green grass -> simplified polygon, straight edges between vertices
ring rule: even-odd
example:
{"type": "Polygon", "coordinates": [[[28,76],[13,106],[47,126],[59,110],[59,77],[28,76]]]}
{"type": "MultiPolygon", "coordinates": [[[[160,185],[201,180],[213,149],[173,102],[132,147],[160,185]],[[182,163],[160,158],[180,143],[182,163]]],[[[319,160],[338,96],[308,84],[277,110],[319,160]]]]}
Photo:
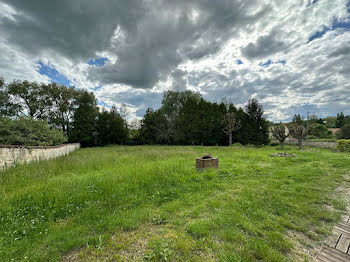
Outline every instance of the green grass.
{"type": "Polygon", "coordinates": [[[327,235],[345,207],[345,203],[334,190],[343,183],[345,175],[349,174],[350,155],[321,149],[306,149],[300,152],[294,147],[287,147],[288,151],[298,154],[295,158],[270,157],[269,153],[278,151],[278,147],[186,147],[146,146],[132,147],[116,146],[101,148],[81,149],[65,157],[20,166],[0,172],[0,261],[58,261],[67,258],[84,261],[135,261],[139,260],[154,261],[296,261],[304,258],[299,249],[311,248],[327,235]],[[194,159],[208,152],[219,158],[219,168],[202,171],[196,171],[194,159]]]}
{"type": "Polygon", "coordinates": [[[314,139],[306,139],[306,141],[315,142],[335,142],[338,140],[334,138],[316,138],[314,139]]]}

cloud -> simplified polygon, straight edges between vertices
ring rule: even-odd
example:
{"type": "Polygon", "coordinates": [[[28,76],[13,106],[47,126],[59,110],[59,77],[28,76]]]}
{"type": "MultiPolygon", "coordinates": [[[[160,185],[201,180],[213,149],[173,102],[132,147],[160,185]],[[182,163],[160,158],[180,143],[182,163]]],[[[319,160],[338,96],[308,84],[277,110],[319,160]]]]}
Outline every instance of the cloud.
{"type": "Polygon", "coordinates": [[[274,31],[269,34],[270,35],[261,36],[258,38],[256,43],[250,43],[246,46],[241,48],[241,51],[244,56],[249,59],[262,58],[275,54],[286,49],[287,45],[282,41],[280,41],[277,37],[278,33],[274,31]]]}
{"type": "Polygon", "coordinates": [[[79,88],[93,89],[101,104],[108,106],[124,103],[128,104],[134,115],[140,116],[150,106],[157,108],[160,104],[162,92],[167,89],[182,90],[188,89],[201,92],[204,97],[212,101],[218,101],[225,97],[238,105],[243,105],[251,96],[260,98],[271,120],[288,119],[293,112],[307,108],[329,114],[342,110],[350,114],[344,103],[349,103],[350,63],[349,39],[350,29],[349,23],[350,19],[347,0],[322,1],[234,0],[177,0],[106,0],[102,3],[90,0],[35,1],[11,0],[0,0],[0,74],[8,81],[15,79],[27,79],[41,82],[64,81],[79,88]],[[49,72],[54,69],[59,78],[49,72]]]}

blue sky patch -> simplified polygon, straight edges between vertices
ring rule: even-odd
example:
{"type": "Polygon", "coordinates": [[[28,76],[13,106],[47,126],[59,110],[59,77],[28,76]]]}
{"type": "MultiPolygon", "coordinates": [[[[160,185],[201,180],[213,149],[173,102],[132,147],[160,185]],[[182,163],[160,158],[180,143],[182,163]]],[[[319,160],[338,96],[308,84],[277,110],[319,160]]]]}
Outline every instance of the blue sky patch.
{"type": "Polygon", "coordinates": [[[259,66],[264,67],[268,67],[272,64],[272,60],[270,59],[268,59],[265,63],[261,62],[260,61],[259,66]]]}
{"type": "Polygon", "coordinates": [[[323,27],[323,29],[319,31],[318,31],[312,35],[310,37],[308,41],[308,43],[315,39],[320,38],[328,31],[331,29],[328,27],[323,27]]]}
{"type": "Polygon", "coordinates": [[[239,65],[243,64],[243,62],[239,59],[235,61],[237,62],[236,63],[239,65]]]}
{"type": "Polygon", "coordinates": [[[111,108],[111,106],[103,101],[98,100],[97,103],[97,105],[102,106],[107,108],[111,108]]]}
{"type": "Polygon", "coordinates": [[[349,21],[343,22],[345,21],[339,21],[338,19],[334,19],[332,25],[332,30],[334,30],[338,28],[342,28],[348,30],[350,30],[350,23],[349,21]]]}
{"type": "Polygon", "coordinates": [[[283,65],[287,64],[286,63],[286,60],[280,60],[275,62],[270,59],[269,59],[265,62],[261,62],[260,61],[259,66],[264,67],[268,67],[272,64],[279,64],[279,63],[283,65]]]}
{"type": "Polygon", "coordinates": [[[275,63],[280,63],[284,65],[286,64],[286,60],[280,60],[275,63]]]}
{"type": "Polygon", "coordinates": [[[94,89],[93,87],[93,91],[97,91],[101,89],[102,87],[103,86],[100,85],[96,86],[94,89]]]}
{"type": "MultiPolygon", "coordinates": [[[[337,19],[334,19],[332,23],[331,27],[328,27],[324,26],[322,30],[318,31],[309,37],[308,43],[315,39],[320,38],[327,32],[331,30],[341,29],[350,30],[350,22],[348,21],[341,21],[337,19]]],[[[350,0],[348,4],[347,5],[348,11],[349,13],[350,5],[350,0]]]]}
{"type": "Polygon", "coordinates": [[[45,75],[49,77],[52,82],[53,82],[67,86],[70,86],[71,84],[70,80],[65,76],[61,74],[53,67],[48,66],[39,61],[38,63],[40,66],[38,70],[38,71],[41,75],[45,75]]]}
{"type": "Polygon", "coordinates": [[[103,57],[99,57],[101,58],[91,59],[88,61],[89,66],[90,65],[95,65],[99,67],[101,67],[106,63],[104,62],[109,61],[108,58],[103,57]]]}

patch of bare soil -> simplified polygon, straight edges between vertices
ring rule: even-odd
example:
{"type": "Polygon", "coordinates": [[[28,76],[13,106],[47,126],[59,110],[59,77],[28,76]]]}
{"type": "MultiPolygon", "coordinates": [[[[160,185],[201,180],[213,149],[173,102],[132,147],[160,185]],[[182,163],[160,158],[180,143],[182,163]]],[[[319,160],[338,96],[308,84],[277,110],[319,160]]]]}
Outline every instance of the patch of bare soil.
{"type": "MultiPolygon", "coordinates": [[[[327,237],[320,241],[314,240],[302,233],[291,230],[287,232],[287,236],[291,241],[294,245],[294,249],[292,253],[292,260],[303,261],[309,261],[316,257],[316,256],[323,245],[327,237]]],[[[350,174],[343,175],[343,181],[336,189],[333,195],[333,199],[341,199],[345,201],[346,210],[342,213],[342,219],[345,214],[349,214],[350,210],[350,174]]],[[[330,203],[325,204],[326,209],[336,213],[335,207],[330,203]]],[[[328,233],[331,234],[331,231],[328,233]]],[[[313,233],[316,234],[316,232],[313,233]]]]}

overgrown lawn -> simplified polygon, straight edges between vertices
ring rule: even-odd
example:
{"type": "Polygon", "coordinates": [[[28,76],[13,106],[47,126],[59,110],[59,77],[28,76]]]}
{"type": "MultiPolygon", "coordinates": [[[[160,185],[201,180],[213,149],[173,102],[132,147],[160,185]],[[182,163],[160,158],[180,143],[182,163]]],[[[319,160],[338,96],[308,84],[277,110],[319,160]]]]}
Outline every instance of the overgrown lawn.
{"type": "Polygon", "coordinates": [[[277,147],[252,148],[248,147],[193,147],[141,146],[133,147],[115,146],[113,147],[81,149],[65,157],[20,166],[0,172],[0,261],[58,261],[62,260],[95,261],[254,261],[295,261],[307,258],[306,250],[311,250],[324,239],[340,216],[346,205],[340,192],[335,191],[345,180],[344,176],[350,173],[350,155],[319,149],[308,149],[298,152],[294,146],[287,151],[298,155],[294,158],[269,157],[270,152],[279,152],[277,147]],[[202,171],[195,170],[195,158],[209,152],[219,158],[219,168],[202,171]]]}

